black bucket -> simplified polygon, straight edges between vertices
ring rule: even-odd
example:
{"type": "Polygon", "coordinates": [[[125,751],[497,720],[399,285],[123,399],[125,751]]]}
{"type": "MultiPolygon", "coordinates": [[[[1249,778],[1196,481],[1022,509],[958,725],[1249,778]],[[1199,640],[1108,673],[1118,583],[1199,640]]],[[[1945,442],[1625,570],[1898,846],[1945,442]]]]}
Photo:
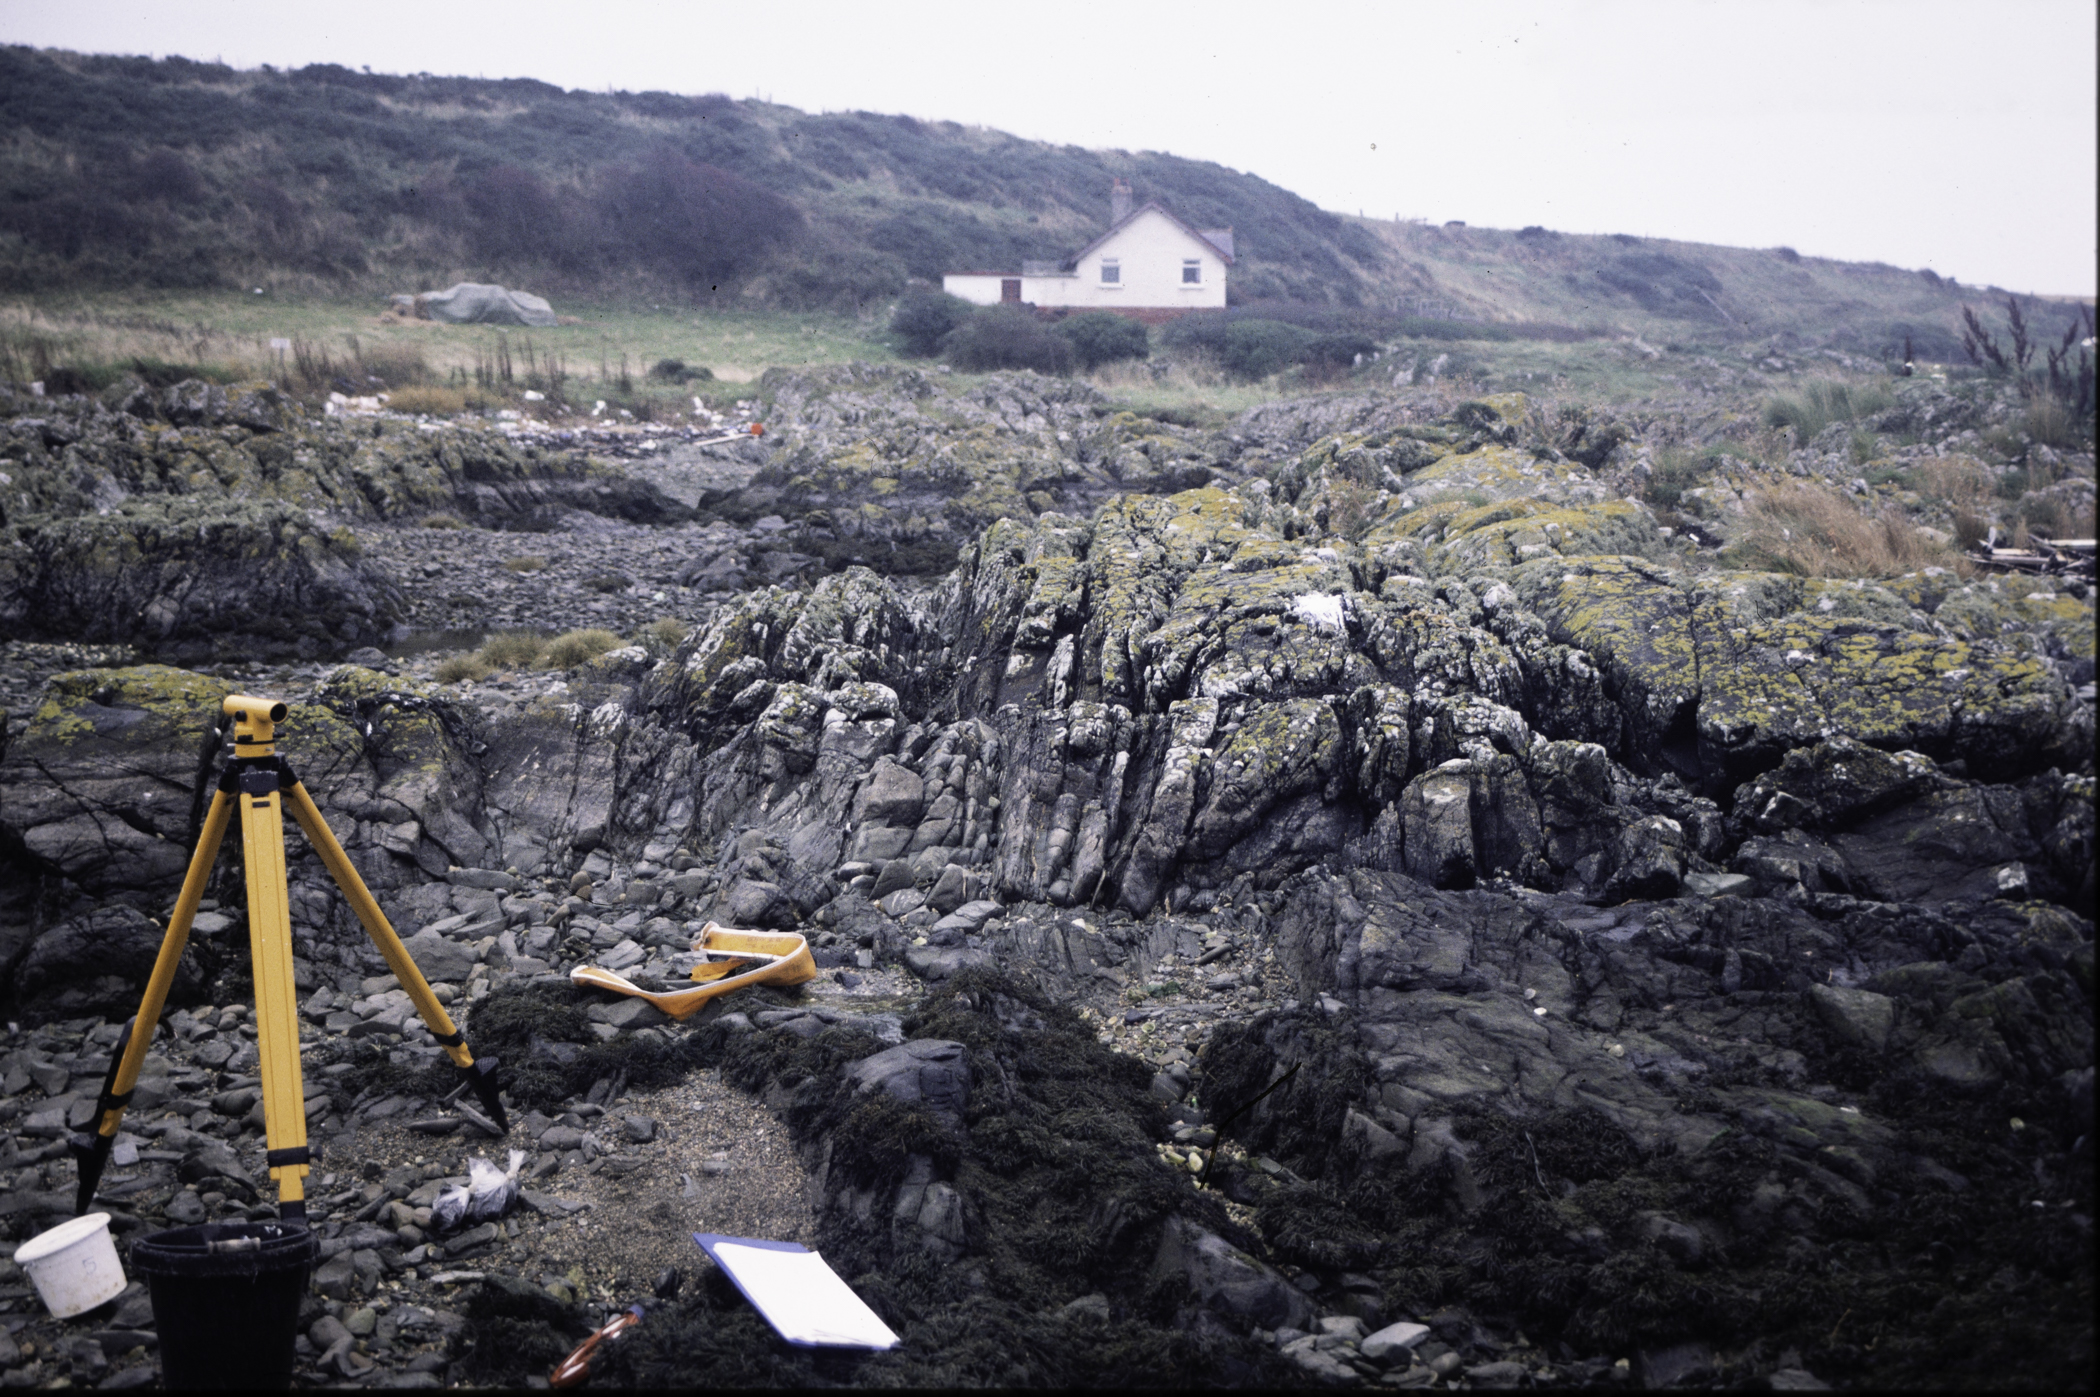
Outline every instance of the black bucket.
{"type": "Polygon", "coordinates": [[[320,1245],[316,1236],[301,1224],[239,1222],[169,1229],[141,1239],[131,1247],[130,1265],[149,1285],[158,1339],[163,1380],[170,1389],[285,1389],[291,1385],[299,1310],[320,1245]]]}

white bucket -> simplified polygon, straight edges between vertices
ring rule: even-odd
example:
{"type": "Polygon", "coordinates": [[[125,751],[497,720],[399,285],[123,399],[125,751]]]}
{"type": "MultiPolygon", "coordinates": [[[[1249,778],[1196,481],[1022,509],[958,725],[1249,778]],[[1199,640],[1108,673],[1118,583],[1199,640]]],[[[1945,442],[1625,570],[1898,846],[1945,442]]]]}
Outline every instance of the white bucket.
{"type": "Polygon", "coordinates": [[[71,1318],[117,1297],[128,1285],[109,1231],[110,1214],[98,1212],[74,1218],[28,1240],[17,1249],[13,1260],[31,1279],[44,1303],[56,1319],[71,1318]]]}

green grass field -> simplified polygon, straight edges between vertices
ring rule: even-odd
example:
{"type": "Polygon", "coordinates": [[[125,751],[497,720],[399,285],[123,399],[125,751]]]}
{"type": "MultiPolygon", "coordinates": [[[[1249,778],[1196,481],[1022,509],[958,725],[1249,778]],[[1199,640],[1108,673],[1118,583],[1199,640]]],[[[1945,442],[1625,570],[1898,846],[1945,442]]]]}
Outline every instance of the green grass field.
{"type": "Polygon", "coordinates": [[[732,309],[703,311],[560,304],[557,312],[578,322],[539,330],[397,321],[371,301],[284,298],[240,293],[101,292],[0,299],[0,342],[26,360],[39,348],[50,363],[120,368],[135,360],[208,366],[229,376],[277,376],[280,353],[269,348],[272,338],[304,342],[334,359],[398,363],[418,355],[435,380],[471,375],[506,346],[521,375],[529,352],[534,362],[557,361],[572,385],[571,395],[615,383],[623,371],[638,382],[658,360],[669,358],[709,370],[724,384],[751,382],[768,367],[892,359],[880,322],[837,315],[732,309]]]}
{"type": "MultiPolygon", "coordinates": [[[[695,393],[720,408],[770,368],[897,360],[882,313],[851,315],[764,309],[705,309],[557,302],[556,311],[574,323],[541,329],[458,326],[393,318],[374,300],[217,292],[67,292],[0,298],[0,377],[32,378],[64,365],[106,382],[141,362],[171,373],[192,365],[220,379],[288,376],[291,356],[270,347],[271,339],[289,340],[351,378],[374,373],[394,388],[416,383],[472,388],[479,379],[500,398],[559,373],[563,395],[572,402],[603,398],[671,416],[695,393]],[[678,385],[650,381],[648,369],[665,358],[711,371],[715,381],[678,385]],[[505,352],[513,368],[509,385],[491,381],[505,352]]],[[[1389,340],[1383,358],[1337,378],[1309,379],[1296,370],[1253,383],[1237,381],[1203,358],[1165,350],[1155,331],[1152,360],[1110,364],[1086,376],[1117,406],[1216,423],[1267,400],[1316,392],[1388,387],[1407,365],[1453,400],[1486,392],[1523,391],[1539,398],[1604,403],[1656,402],[1698,390],[1754,393],[1772,380],[1728,347],[1652,346],[1629,335],[1568,342],[1540,339],[1389,340]]]]}

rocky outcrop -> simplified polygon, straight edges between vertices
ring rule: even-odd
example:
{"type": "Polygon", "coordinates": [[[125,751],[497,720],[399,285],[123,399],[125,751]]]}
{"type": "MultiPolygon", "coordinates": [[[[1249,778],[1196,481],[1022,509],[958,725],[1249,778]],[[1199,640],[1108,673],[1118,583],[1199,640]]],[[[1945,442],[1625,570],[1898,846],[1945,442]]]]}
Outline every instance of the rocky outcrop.
{"type": "Polygon", "coordinates": [[[0,627],[15,637],[128,643],[159,659],[191,664],[222,659],[340,658],[353,649],[385,642],[408,618],[398,581],[363,555],[349,522],[466,521],[487,528],[546,529],[580,515],[662,525],[692,519],[693,509],[667,490],[586,451],[577,434],[517,438],[496,430],[390,421],[310,420],[266,383],[225,388],[193,381],[154,391],[133,382],[97,399],[4,398],[0,415],[0,627]]]}
{"type": "Polygon", "coordinates": [[[692,517],[690,507],[602,458],[592,459],[579,436],[517,439],[486,427],[449,424],[435,430],[404,420],[310,419],[266,383],[227,388],[190,381],[157,392],[132,383],[111,391],[109,404],[90,398],[0,400],[14,411],[0,417],[0,457],[10,478],[0,503],[7,521],[103,513],[134,497],[186,496],[278,503],[325,516],[333,523],[360,520],[411,520],[439,511],[492,528],[546,528],[572,510],[658,524],[692,517]]]}
{"type": "Polygon", "coordinates": [[[772,397],[779,447],[746,486],[714,503],[728,517],[747,520],[775,514],[795,523],[813,548],[885,571],[942,572],[975,534],[999,519],[1029,520],[1049,510],[1083,514],[1119,493],[1167,494],[1207,483],[1227,468],[1219,443],[1172,424],[1110,409],[1101,392],[1086,383],[1019,372],[958,381],[939,371],[855,364],[815,370],[769,372],[761,386],[772,397]],[[896,568],[900,549],[921,565],[896,568]]]}
{"type": "Polygon", "coordinates": [[[190,663],[227,658],[312,658],[385,641],[399,618],[399,588],[362,558],[354,537],[345,531],[323,532],[304,512],[281,505],[247,506],[177,497],[126,501],[107,513],[20,522],[8,530],[0,550],[0,626],[23,638],[131,644],[170,659],[190,663]]]}
{"type": "MultiPolygon", "coordinates": [[[[1267,479],[1239,479],[1220,438],[1157,432],[1003,377],[969,389],[999,469],[941,475],[938,412],[963,411],[936,379],[860,370],[803,381],[777,456],[894,433],[824,479],[759,475],[801,530],[889,479],[957,542],[957,566],[930,588],[857,567],[724,602],[681,644],[633,645],[573,671],[446,689],[347,665],[302,679],[284,743],[389,913],[466,1002],[513,1024],[521,1091],[580,1095],[598,1050],[721,1070],[782,1114],[808,1168],[826,1245],[913,1314],[975,1304],[1014,1345],[1067,1345],[1109,1323],[1191,1336],[1220,1382],[1274,1373],[1493,1383],[1551,1370],[1516,1334],[1553,1334],[1571,1373],[1779,1378],[1760,1345],[1786,1344],[1837,1375],[1914,1375],[1951,1360],[1942,1334],[1998,1327],[2030,1347],[2070,1331],[2089,1272],[2093,849],[2089,601],[1926,572],[1870,584],[1701,566],[1572,451],[1522,445],[1525,403],[1494,399],[1426,424],[1397,408],[1268,424],[1269,442],[1318,426],[1267,479]],[[681,1029],[632,1004],[572,1003],[562,973],[588,961],[649,981],[681,976],[692,931],[705,918],[808,930],[825,994],[752,997],[681,1029]],[[1145,435],[1148,464],[1213,450],[1219,474],[1192,489],[1118,492],[1085,518],[1058,509],[1145,435]],[[979,527],[1028,460],[1076,462],[1064,490],[979,527]],[[862,975],[884,987],[881,1013],[838,1007],[862,975]],[[1882,1339],[1829,1337],[1848,1306],[1882,1339]]],[[[143,945],[181,870],[204,711],[232,681],[145,666],[56,676],[0,765],[0,852],[47,893],[10,985],[25,1020],[121,1011],[123,973],[89,949],[143,945]]],[[[311,859],[293,845],[294,947],[331,1036],[400,1036],[404,1064],[427,1050],[311,859]]],[[[948,1348],[926,1381],[997,1381],[1006,1369],[948,1348]]],[[[223,915],[200,939],[196,985],[212,981],[223,915]]]]}
{"type": "MultiPolygon", "coordinates": [[[[802,592],[755,592],[652,668],[584,677],[484,728],[368,671],[346,670],[315,696],[333,796],[360,822],[351,841],[439,876],[449,865],[560,869],[596,849],[702,848],[762,835],[718,876],[719,909],[756,921],[804,917],[851,890],[913,930],[982,897],[1148,911],[1244,899],[1319,863],[1403,873],[1438,888],[1497,882],[1611,898],[1673,896],[1689,882],[1738,875],[1759,892],[1838,892],[1893,900],[2035,894],[2080,906],[2091,896],[2089,778],[2038,773],[2018,785],[1972,786],[1940,765],[1971,762],[2009,776],[2073,756],[2091,721],[2046,659],[2004,641],[1909,638],[1910,653],[1966,672],[1923,694],[1897,683],[1877,633],[1829,621],[1831,589],[1758,574],[1708,574],[1691,583],[1657,564],[1615,556],[1529,563],[1465,581],[1386,571],[1346,540],[1311,546],[1279,537],[1263,494],[1205,489],[1160,499],[1122,498],[1085,526],[1061,518],[986,530],[942,589],[915,597],[858,568],[802,592]],[[1812,647],[1775,654],[1718,623],[1763,614],[1768,632],[1812,647]],[[1765,752],[1778,764],[1738,793],[1724,781],[1757,770],[1765,752]],[[1789,695],[1791,707],[1745,708],[1752,692],[1789,695]],[[1724,634],[1732,664],[1700,648],[1724,634]],[[1819,735],[1852,721],[1851,744],[1819,735]],[[371,733],[327,737],[343,719],[371,733]]],[[[169,789],[187,788],[194,752],[167,753],[171,729],[126,726],[161,678],[68,680],[11,757],[28,795],[7,816],[33,857],[105,893],[98,869],[122,866],[140,888],[179,872],[178,830],[93,805],[102,738],[159,752],[169,789]],[[141,838],[170,851],[157,863],[121,851],[141,838]]]]}

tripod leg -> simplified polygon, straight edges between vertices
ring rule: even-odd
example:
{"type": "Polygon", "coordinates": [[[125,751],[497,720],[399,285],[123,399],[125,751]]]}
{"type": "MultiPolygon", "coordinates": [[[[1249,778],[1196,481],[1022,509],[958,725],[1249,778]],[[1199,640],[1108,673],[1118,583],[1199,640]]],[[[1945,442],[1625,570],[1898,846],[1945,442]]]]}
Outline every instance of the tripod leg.
{"type": "Polygon", "coordinates": [[[288,1221],[305,1217],[304,1182],[311,1156],[307,1146],[281,805],[276,771],[251,769],[241,774],[242,828],[252,963],[256,997],[256,1021],[266,1123],[267,1158],[271,1177],[278,1183],[280,1216],[288,1221]]]}
{"type": "Polygon", "coordinates": [[[499,1097],[493,1056],[477,1062],[459,1031],[432,991],[301,782],[288,788],[291,811],[434,1037],[468,1080],[490,1117],[507,1132],[507,1115],[499,1097]]]}
{"type": "Polygon", "coordinates": [[[153,1038],[200,901],[232,813],[232,798],[223,788],[214,795],[138,1011],[114,1049],[113,1060],[98,1103],[98,1115],[90,1131],[74,1135],[68,1143],[79,1170],[76,1214],[85,1213],[92,1199],[153,1038]]]}

